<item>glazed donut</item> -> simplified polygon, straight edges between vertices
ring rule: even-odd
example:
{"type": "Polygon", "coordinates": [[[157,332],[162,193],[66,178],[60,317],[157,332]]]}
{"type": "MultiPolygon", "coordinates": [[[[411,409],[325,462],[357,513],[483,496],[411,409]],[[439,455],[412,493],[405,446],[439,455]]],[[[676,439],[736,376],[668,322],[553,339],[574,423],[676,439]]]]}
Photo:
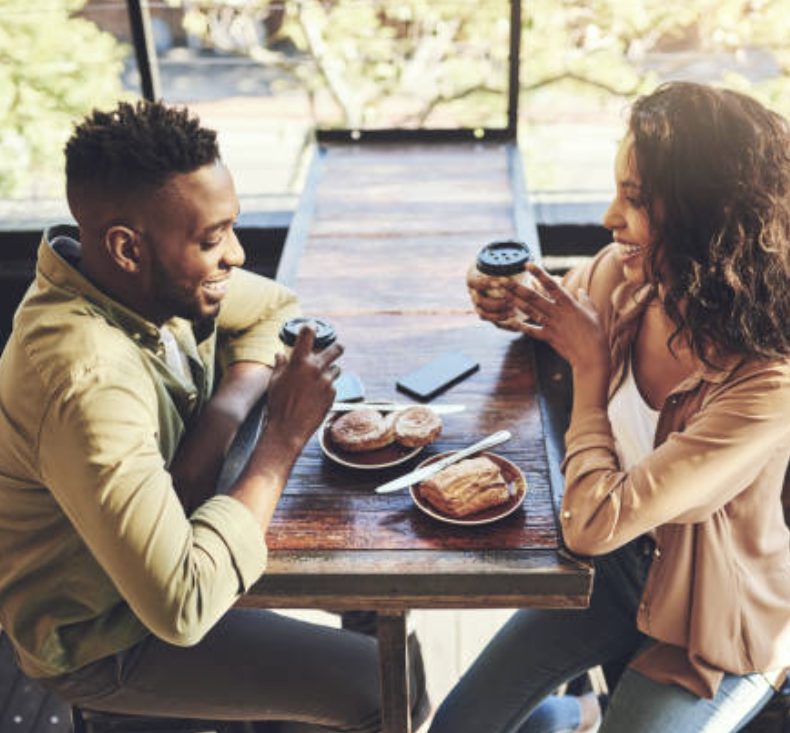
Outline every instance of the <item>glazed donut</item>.
{"type": "Polygon", "coordinates": [[[332,440],[336,446],[345,451],[354,453],[378,449],[390,444],[394,441],[394,413],[386,416],[376,410],[367,408],[350,411],[339,417],[331,424],[329,432],[332,440]]]}
{"type": "Polygon", "coordinates": [[[439,416],[428,407],[416,405],[396,413],[395,424],[395,440],[400,444],[406,447],[418,447],[428,445],[438,437],[442,429],[442,422],[439,416]]]}

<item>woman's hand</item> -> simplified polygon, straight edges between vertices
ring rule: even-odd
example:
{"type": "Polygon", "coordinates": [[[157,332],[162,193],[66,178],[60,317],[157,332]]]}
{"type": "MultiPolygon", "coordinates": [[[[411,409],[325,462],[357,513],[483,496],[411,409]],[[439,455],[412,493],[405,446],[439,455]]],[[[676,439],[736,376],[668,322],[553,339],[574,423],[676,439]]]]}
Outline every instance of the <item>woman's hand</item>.
{"type": "Polygon", "coordinates": [[[609,352],[607,340],[597,312],[586,292],[580,290],[575,298],[559,283],[538,266],[530,264],[527,271],[535,278],[535,283],[525,284],[510,282],[507,286],[511,293],[513,307],[525,314],[528,320],[519,320],[516,329],[536,339],[546,342],[561,356],[568,361],[573,371],[604,370],[608,377],[609,367],[609,352]]]}
{"type": "Polygon", "coordinates": [[[466,282],[470,298],[479,317],[483,320],[489,321],[501,328],[513,331],[520,330],[509,322],[515,315],[512,296],[506,285],[511,278],[495,277],[481,273],[473,263],[467,272],[466,282]]]}

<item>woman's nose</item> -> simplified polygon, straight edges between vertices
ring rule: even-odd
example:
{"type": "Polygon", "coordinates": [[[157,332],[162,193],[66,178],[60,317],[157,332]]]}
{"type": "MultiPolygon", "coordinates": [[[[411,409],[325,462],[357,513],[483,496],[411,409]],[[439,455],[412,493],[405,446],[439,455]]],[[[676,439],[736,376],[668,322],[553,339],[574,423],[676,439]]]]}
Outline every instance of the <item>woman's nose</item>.
{"type": "Polygon", "coordinates": [[[614,230],[620,228],[624,225],[624,220],[617,207],[616,201],[612,201],[604,214],[602,222],[603,226],[608,229],[613,231],[614,230]]]}

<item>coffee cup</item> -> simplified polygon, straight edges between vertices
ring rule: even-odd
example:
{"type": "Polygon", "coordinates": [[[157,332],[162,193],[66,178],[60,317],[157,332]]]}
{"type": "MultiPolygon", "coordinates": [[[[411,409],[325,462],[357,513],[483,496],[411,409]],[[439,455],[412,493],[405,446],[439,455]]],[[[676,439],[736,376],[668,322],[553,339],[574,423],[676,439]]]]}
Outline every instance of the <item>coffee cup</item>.
{"type": "Polygon", "coordinates": [[[314,352],[319,352],[331,345],[336,341],[336,335],[334,327],[327,321],[323,319],[310,317],[296,317],[287,321],[282,327],[279,333],[279,337],[283,344],[290,349],[294,346],[298,335],[302,328],[309,325],[313,330],[315,334],[313,349],[314,352]]]}
{"type": "MultiPolygon", "coordinates": [[[[522,242],[514,240],[502,240],[490,242],[479,251],[476,262],[476,266],[478,273],[484,276],[484,288],[481,292],[488,298],[503,299],[509,295],[504,282],[515,280],[523,283],[528,277],[527,264],[534,259],[532,253],[527,245],[522,242]]],[[[516,311],[500,322],[504,323],[520,320],[524,315],[516,311]]]]}
{"type": "Polygon", "coordinates": [[[502,240],[492,242],[484,246],[478,253],[476,264],[478,272],[493,279],[490,288],[486,287],[486,294],[490,297],[504,297],[506,293],[505,289],[497,284],[496,279],[515,279],[522,282],[526,273],[527,264],[534,259],[529,248],[522,242],[514,240],[502,240]]]}

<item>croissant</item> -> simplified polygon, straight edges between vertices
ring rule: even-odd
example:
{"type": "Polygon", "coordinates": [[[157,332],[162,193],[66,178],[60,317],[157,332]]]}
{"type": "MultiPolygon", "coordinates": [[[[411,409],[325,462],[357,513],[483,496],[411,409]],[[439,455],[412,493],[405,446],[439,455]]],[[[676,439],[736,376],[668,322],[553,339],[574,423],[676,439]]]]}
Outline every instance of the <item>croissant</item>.
{"type": "Polygon", "coordinates": [[[462,460],[442,470],[419,485],[420,495],[438,510],[453,517],[464,517],[507,502],[510,497],[508,486],[497,463],[484,456],[462,460]]]}

